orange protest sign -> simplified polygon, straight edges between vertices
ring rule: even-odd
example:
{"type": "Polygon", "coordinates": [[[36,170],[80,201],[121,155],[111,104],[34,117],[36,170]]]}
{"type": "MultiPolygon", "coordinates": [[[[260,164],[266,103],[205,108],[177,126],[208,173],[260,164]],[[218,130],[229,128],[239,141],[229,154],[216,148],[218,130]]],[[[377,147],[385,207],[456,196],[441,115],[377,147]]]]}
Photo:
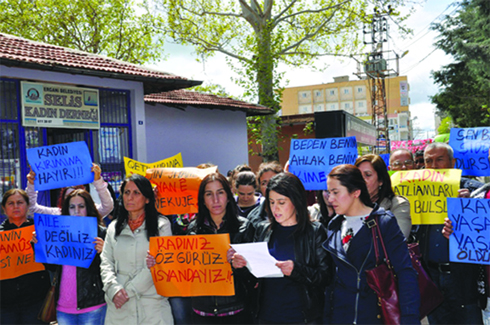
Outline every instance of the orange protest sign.
{"type": "Polygon", "coordinates": [[[146,170],[146,178],[156,185],[158,192],[158,196],[156,200],[156,206],[158,211],[164,215],[194,213],[198,213],[198,192],[201,181],[208,174],[216,172],[217,167],[202,169],[188,167],[186,168],[155,168],[146,170]]]}
{"type": "Polygon", "coordinates": [[[231,266],[227,260],[227,252],[230,247],[229,233],[212,235],[150,237],[150,254],[155,256],[156,264],[151,270],[153,280],[158,294],[168,297],[181,296],[231,296],[235,294],[231,266]]]}
{"type": "Polygon", "coordinates": [[[0,280],[15,278],[25,274],[31,273],[43,270],[45,269],[43,263],[36,263],[35,261],[32,247],[30,243],[34,229],[34,225],[31,226],[0,232],[0,280]]]}

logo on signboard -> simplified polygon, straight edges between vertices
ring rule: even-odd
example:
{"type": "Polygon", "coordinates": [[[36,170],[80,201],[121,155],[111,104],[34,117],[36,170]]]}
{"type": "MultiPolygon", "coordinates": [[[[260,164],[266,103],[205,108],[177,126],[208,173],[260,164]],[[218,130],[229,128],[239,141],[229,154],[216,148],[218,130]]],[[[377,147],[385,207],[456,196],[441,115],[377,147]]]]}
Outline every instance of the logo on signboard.
{"type": "Polygon", "coordinates": [[[98,106],[98,99],[97,92],[93,91],[84,91],[84,104],[87,106],[98,106]]]}
{"type": "Polygon", "coordinates": [[[43,103],[42,94],[42,85],[39,85],[29,84],[25,93],[25,102],[30,103],[38,104],[42,104],[43,103]]]}

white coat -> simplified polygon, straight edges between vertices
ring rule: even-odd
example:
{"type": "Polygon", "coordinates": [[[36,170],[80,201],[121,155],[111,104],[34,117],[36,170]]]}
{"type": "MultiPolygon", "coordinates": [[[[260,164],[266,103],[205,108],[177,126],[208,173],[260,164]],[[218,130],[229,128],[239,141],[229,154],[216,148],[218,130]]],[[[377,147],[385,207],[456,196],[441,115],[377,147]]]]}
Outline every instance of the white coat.
{"type": "MultiPolygon", "coordinates": [[[[150,271],[146,265],[146,257],[149,246],[149,242],[146,236],[146,221],[133,233],[127,224],[117,238],[114,238],[116,221],[109,225],[103,250],[101,256],[101,273],[107,305],[107,312],[104,324],[174,324],[170,305],[167,298],[159,295],[156,291],[150,271]],[[116,309],[112,299],[117,292],[124,288],[127,292],[129,299],[120,309],[116,309]]],[[[170,221],[166,217],[160,216],[158,222],[159,236],[172,236],[170,221]]]]}

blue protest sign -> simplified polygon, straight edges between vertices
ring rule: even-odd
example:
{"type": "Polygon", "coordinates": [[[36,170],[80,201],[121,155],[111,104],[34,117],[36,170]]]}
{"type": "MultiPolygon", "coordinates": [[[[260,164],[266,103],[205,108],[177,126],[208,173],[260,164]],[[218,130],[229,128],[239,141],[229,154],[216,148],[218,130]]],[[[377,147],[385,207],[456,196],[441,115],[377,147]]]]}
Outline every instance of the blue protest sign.
{"type": "Polygon", "coordinates": [[[379,155],[383,160],[385,163],[387,167],[388,170],[388,166],[390,165],[389,159],[390,161],[390,154],[386,153],[388,154],[381,154],[379,155]]]}
{"type": "Polygon", "coordinates": [[[34,248],[35,254],[35,262],[64,265],[69,265],[86,268],[89,267],[96,253],[94,241],[97,236],[97,217],[91,217],[69,216],[39,214],[35,213],[34,218],[34,223],[36,234],[38,241],[34,248]]]}
{"type": "Polygon", "coordinates": [[[357,143],[355,137],[345,137],[343,138],[309,139],[295,139],[291,140],[290,154],[289,159],[289,171],[300,178],[306,190],[322,190],[327,189],[326,180],[329,173],[333,167],[342,164],[354,164],[357,157],[357,143]]]}
{"type": "Polygon", "coordinates": [[[448,216],[452,223],[454,232],[449,236],[449,249],[450,261],[457,262],[490,265],[490,200],[486,199],[447,198],[447,206],[448,216]]]}
{"type": "Polygon", "coordinates": [[[27,157],[32,169],[36,174],[34,185],[36,190],[47,190],[64,187],[85,184],[93,182],[95,175],[91,172],[92,160],[86,143],[82,141],[34,148],[27,149],[27,157]]]}
{"type": "Polygon", "coordinates": [[[456,159],[455,168],[462,169],[462,176],[490,176],[490,163],[488,158],[490,143],[490,127],[479,127],[475,128],[452,128],[450,131],[449,145],[454,149],[454,158],[456,159]]]}

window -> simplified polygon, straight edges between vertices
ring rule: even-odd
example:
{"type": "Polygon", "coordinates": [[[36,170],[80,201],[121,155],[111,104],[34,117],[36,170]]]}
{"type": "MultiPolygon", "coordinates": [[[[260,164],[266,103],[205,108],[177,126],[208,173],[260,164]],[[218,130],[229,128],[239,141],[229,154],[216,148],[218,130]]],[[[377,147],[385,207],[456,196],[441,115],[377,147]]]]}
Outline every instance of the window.
{"type": "Polygon", "coordinates": [[[357,90],[358,93],[362,93],[363,92],[363,88],[362,87],[358,87],[357,90]]]}
{"type": "Polygon", "coordinates": [[[320,97],[322,95],[320,91],[316,91],[315,94],[316,97],[320,97]]]}
{"type": "Polygon", "coordinates": [[[349,90],[348,89],[344,89],[344,94],[349,94],[349,90]]]}
{"type": "Polygon", "coordinates": [[[330,95],[335,95],[335,90],[330,90],[330,95]]]}
{"type": "Polygon", "coordinates": [[[364,103],[363,102],[359,102],[358,105],[359,108],[363,108],[364,107],[364,103]]]}
{"type": "Polygon", "coordinates": [[[344,103],[344,108],[347,109],[351,108],[350,103],[344,103]]]}

